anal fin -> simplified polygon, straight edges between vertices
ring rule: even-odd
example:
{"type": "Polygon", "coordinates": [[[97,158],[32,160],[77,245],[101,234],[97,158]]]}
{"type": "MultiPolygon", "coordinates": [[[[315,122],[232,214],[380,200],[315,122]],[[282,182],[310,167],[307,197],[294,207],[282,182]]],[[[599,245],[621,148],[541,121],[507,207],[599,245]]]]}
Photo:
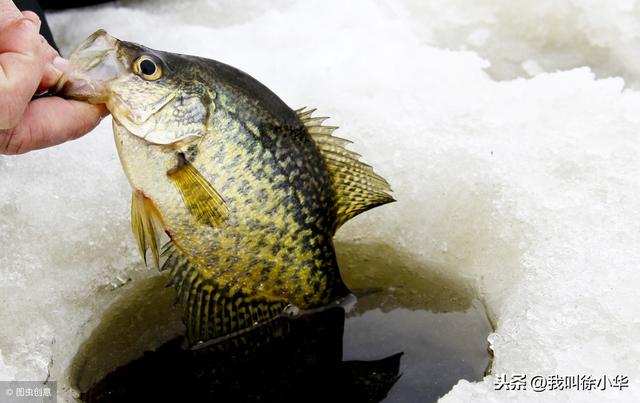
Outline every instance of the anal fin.
{"type": "Polygon", "coordinates": [[[168,286],[174,286],[177,290],[177,302],[183,304],[183,321],[186,327],[189,344],[193,346],[200,342],[218,338],[263,324],[281,315],[288,305],[282,301],[271,301],[263,297],[245,295],[238,291],[232,293],[219,285],[214,279],[205,277],[197,266],[196,268],[173,243],[169,242],[164,246],[162,254],[166,259],[160,271],[170,270],[170,280],[168,286]]]}

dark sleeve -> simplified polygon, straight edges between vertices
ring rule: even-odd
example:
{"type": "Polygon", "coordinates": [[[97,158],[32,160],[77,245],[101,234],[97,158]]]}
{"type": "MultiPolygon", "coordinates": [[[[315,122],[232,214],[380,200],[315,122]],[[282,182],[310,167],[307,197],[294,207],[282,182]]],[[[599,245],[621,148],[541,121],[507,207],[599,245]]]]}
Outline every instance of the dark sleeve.
{"type": "Polygon", "coordinates": [[[80,7],[84,7],[107,2],[112,0],[40,0],[39,2],[43,9],[63,9],[80,7]]]}

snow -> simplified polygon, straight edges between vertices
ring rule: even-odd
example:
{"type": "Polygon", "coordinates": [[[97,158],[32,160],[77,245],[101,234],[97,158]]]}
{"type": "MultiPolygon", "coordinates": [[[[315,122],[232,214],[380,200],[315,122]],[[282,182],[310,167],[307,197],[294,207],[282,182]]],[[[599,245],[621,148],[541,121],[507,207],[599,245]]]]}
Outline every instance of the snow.
{"type": "MultiPolygon", "coordinates": [[[[634,0],[600,2],[591,0],[429,1],[204,1],[166,1],[130,2],[58,13],[49,17],[52,29],[66,53],[91,32],[104,27],[111,35],[161,49],[210,57],[244,69],[272,89],[292,107],[312,106],[333,118],[328,122],[342,127],[336,134],[354,140],[353,148],[391,182],[397,203],[364,214],[343,227],[337,238],[354,242],[381,242],[417,255],[434,273],[471,284],[484,301],[497,328],[488,338],[495,357],[492,373],[481,382],[460,381],[442,402],[489,401],[640,401],[640,319],[637,294],[640,287],[640,113],[640,55],[640,5],[634,0]],[[622,390],[533,392],[494,390],[496,374],[629,376],[629,388],[622,390]]],[[[141,267],[128,222],[129,189],[112,144],[110,122],[107,118],[93,133],[73,143],[17,157],[0,157],[0,303],[0,379],[44,379],[49,375],[63,383],[73,356],[102,311],[119,293],[111,291],[127,278],[141,279],[155,274],[141,267]]],[[[65,400],[74,394],[66,387],[65,400]]]]}

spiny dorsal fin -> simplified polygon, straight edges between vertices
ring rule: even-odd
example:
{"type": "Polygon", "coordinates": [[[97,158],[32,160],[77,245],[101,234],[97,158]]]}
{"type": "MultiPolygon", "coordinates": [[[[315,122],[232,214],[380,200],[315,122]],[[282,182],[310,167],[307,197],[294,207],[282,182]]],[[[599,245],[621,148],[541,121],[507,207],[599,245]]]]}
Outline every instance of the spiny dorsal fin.
{"type": "Polygon", "coordinates": [[[226,204],[221,196],[191,163],[189,163],[183,153],[177,153],[177,166],[166,173],[168,176],[177,187],[187,207],[199,222],[213,226],[218,225],[226,220],[228,213],[228,209],[226,204]]]}
{"type": "Polygon", "coordinates": [[[183,303],[183,320],[187,329],[187,338],[191,346],[195,346],[199,342],[219,338],[228,334],[250,329],[280,316],[288,304],[282,301],[269,301],[264,298],[253,296],[248,296],[238,291],[234,292],[226,291],[216,283],[214,279],[204,276],[199,268],[193,265],[172,242],[168,242],[163,248],[162,254],[166,259],[162,266],[161,271],[170,270],[170,278],[168,286],[174,286],[177,290],[177,302],[183,303]]]}
{"type": "Polygon", "coordinates": [[[131,210],[131,222],[133,234],[136,239],[139,250],[146,264],[147,264],[146,253],[147,249],[151,249],[152,255],[154,259],[155,266],[159,268],[159,248],[158,250],[159,234],[163,226],[161,216],[153,202],[140,191],[134,191],[132,195],[131,210]]]}
{"type": "Polygon", "coordinates": [[[325,161],[330,172],[333,188],[336,193],[336,219],[334,231],[351,218],[374,207],[394,201],[393,197],[387,193],[392,191],[387,181],[373,171],[372,167],[358,160],[360,155],[345,148],[351,141],[331,135],[338,127],[321,125],[328,117],[312,117],[313,109],[306,110],[303,108],[295,111],[317,146],[325,161]]]}

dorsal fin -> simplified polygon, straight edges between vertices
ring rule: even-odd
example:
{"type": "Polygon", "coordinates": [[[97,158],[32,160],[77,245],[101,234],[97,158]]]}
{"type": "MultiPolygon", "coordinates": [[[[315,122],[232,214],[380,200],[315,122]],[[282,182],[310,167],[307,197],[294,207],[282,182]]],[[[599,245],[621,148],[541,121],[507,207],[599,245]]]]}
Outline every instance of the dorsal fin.
{"type": "Polygon", "coordinates": [[[151,249],[152,254],[156,268],[159,267],[159,250],[158,246],[159,240],[159,233],[161,233],[162,223],[161,215],[151,200],[144,195],[141,191],[136,190],[132,193],[131,212],[131,222],[133,234],[136,239],[139,250],[144,260],[147,265],[146,253],[147,249],[151,249]]]}
{"type": "Polygon", "coordinates": [[[332,186],[336,194],[336,221],[334,227],[334,231],[351,218],[374,207],[394,201],[393,197],[389,195],[391,188],[386,180],[374,172],[372,167],[358,160],[360,155],[345,148],[352,141],[331,135],[338,127],[321,125],[328,117],[312,117],[312,113],[316,110],[303,108],[296,111],[300,120],[305,126],[308,132],[320,151],[329,170],[332,182],[332,186]]]}
{"type": "Polygon", "coordinates": [[[170,279],[167,286],[174,286],[177,290],[177,297],[176,302],[183,304],[183,318],[187,331],[187,338],[191,346],[195,346],[200,342],[211,340],[234,333],[245,331],[266,323],[282,315],[288,304],[283,301],[272,301],[256,296],[248,296],[239,291],[232,292],[220,287],[214,279],[204,275],[200,269],[192,264],[176,246],[170,241],[163,247],[162,256],[167,257],[160,270],[170,270],[170,279]]]}

